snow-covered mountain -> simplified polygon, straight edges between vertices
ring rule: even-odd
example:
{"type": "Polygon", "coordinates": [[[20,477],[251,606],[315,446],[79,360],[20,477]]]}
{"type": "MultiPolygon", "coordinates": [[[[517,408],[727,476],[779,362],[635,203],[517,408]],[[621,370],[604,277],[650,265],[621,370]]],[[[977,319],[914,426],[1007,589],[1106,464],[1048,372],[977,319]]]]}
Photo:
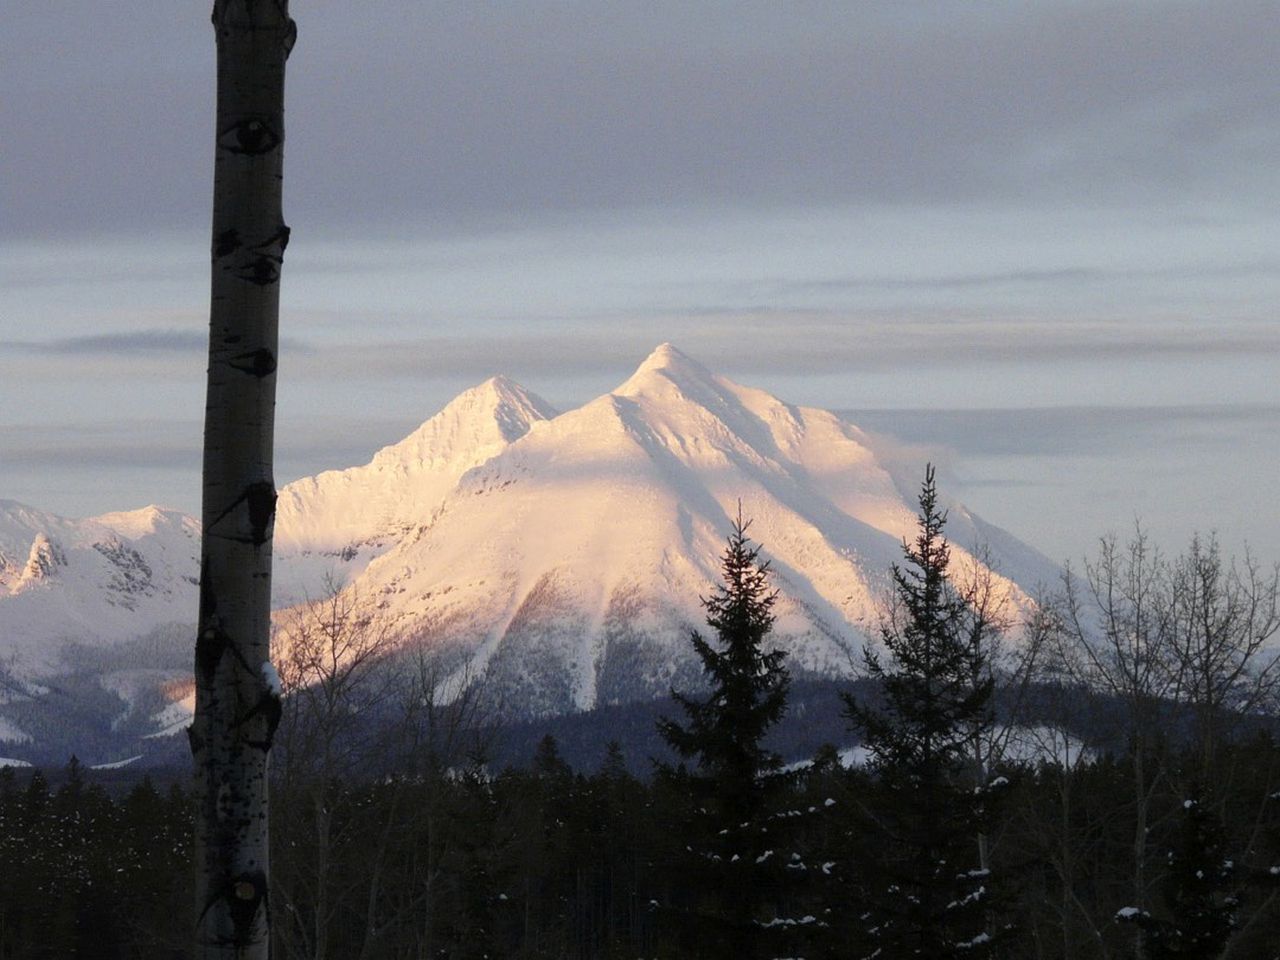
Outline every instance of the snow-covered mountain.
{"type": "Polygon", "coordinates": [[[505,377],[500,375],[462,393],[401,442],[379,450],[368,465],[326,472],[288,484],[279,493],[274,543],[274,597],[279,607],[324,593],[328,576],[346,582],[378,556],[429,523],[465,472],[487,461],[527,433],[533,424],[550,419],[557,413],[548,404],[505,377]]]}
{"type": "Polygon", "coordinates": [[[0,499],[0,756],[62,762],[73,752],[92,763],[114,761],[119,746],[162,729],[190,671],[191,629],[179,626],[191,620],[197,599],[199,523],[179,512],[152,507],[80,520],[68,519],[0,499]]]}
{"type": "MultiPolygon", "coordinates": [[[[902,539],[914,533],[916,478],[895,479],[877,458],[871,437],[830,412],[796,406],[716,375],[664,343],[616,390],[562,414],[509,381],[496,379],[462,395],[405,441],[380,451],[371,464],[286,486],[278,523],[278,598],[286,602],[323,592],[326,575],[385,616],[412,645],[452,652],[467,677],[483,676],[490,690],[521,713],[552,713],[659,694],[696,674],[687,636],[703,619],[699,601],[716,583],[720,553],[739,503],[773,568],[780,595],[775,633],[799,671],[845,674],[877,618],[891,563],[900,559],[902,539]]],[[[954,504],[948,530],[958,567],[979,563],[965,547],[985,543],[997,562],[996,582],[1015,607],[1028,604],[1026,591],[1053,576],[1052,566],[1035,552],[954,504]]]]}
{"type": "Polygon", "coordinates": [[[101,644],[135,638],[164,623],[190,620],[198,581],[199,522],[176,511],[151,507],[75,521],[33,509],[12,501],[0,500],[0,663],[19,675],[46,673],[65,666],[65,643],[101,644]]]}
{"type": "MultiPolygon", "coordinates": [[[[873,438],[831,412],[796,406],[714,374],[664,343],[617,389],[563,414],[507,378],[496,377],[460,395],[405,439],[378,452],[368,464],[296,481],[280,490],[275,537],[275,600],[283,610],[338,585],[382,617],[413,647],[443,652],[458,676],[480,677],[511,713],[541,715],[646,697],[697,678],[687,633],[703,621],[699,600],[717,581],[719,556],[739,504],[772,567],[780,596],[775,634],[799,672],[845,674],[873,625],[903,538],[913,535],[918,477],[895,477],[877,456],[873,438]]],[[[159,507],[74,521],[0,500],[0,674],[27,682],[89,668],[130,717],[169,727],[184,690],[185,633],[196,606],[198,522],[159,507]],[[160,699],[142,689],[150,676],[165,693],[160,699]]],[[[995,561],[997,585],[1015,606],[1027,605],[1027,591],[1055,576],[1052,566],[1034,551],[953,503],[948,530],[958,567],[979,563],[966,548],[985,543],[995,561]]]]}

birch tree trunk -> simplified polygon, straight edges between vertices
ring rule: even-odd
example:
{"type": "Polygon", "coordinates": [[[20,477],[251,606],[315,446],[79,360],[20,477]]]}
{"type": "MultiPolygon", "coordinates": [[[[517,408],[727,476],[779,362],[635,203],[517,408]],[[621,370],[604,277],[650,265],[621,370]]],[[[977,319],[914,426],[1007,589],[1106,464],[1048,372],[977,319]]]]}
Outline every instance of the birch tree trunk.
{"type": "Polygon", "coordinates": [[[215,0],[213,16],[217,48],[217,95],[210,338],[204,447],[200,605],[195,654],[196,714],[189,730],[199,806],[196,824],[196,957],[265,960],[269,953],[267,759],[281,711],[279,684],[269,658],[271,550],[275,500],[272,457],[280,268],[289,233],[281,214],[284,70],[295,33],[285,0],[215,0]]]}

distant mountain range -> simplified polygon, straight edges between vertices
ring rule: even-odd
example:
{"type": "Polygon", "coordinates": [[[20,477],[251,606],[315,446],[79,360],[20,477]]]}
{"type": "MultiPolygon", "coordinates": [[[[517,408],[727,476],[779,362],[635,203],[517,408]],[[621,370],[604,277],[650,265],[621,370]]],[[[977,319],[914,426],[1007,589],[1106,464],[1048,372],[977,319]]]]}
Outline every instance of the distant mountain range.
{"type": "MultiPolygon", "coordinates": [[[[700,602],[718,579],[718,559],[739,504],[772,567],[779,598],[775,634],[799,674],[846,675],[873,627],[904,537],[913,536],[919,477],[895,475],[878,456],[876,440],[831,412],[792,405],[716,374],[664,343],[617,389],[564,413],[502,376],[464,392],[405,439],[378,452],[368,464],[299,480],[280,490],[275,537],[275,598],[283,609],[338,586],[388,622],[404,642],[445,652],[458,676],[479,677],[512,715],[536,717],[649,698],[698,679],[687,632],[703,622],[700,602]]],[[[141,734],[181,728],[188,656],[184,629],[196,607],[199,522],[159,507],[72,521],[7,501],[0,501],[0,656],[8,686],[0,689],[0,756],[17,756],[35,741],[28,706],[67,678],[104,690],[109,724],[141,734]]],[[[1029,606],[1029,592],[1057,576],[1054,566],[1031,548],[952,503],[947,531],[957,567],[981,566],[971,549],[981,543],[995,568],[994,581],[1014,609],[1029,606]]]]}

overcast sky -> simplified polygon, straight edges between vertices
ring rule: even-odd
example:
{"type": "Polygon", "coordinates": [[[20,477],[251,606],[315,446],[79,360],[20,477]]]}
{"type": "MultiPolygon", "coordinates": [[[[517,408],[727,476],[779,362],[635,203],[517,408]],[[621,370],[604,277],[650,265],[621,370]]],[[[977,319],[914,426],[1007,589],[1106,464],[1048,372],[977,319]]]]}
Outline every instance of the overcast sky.
{"type": "MultiPolygon", "coordinates": [[[[1140,516],[1171,550],[1198,529],[1280,559],[1280,515],[1270,486],[1280,465],[1280,100],[1280,9],[1270,0],[767,2],[293,2],[300,35],[288,68],[285,198],[293,237],[284,271],[277,480],[365,461],[470,384],[502,371],[564,407],[616,386],[658,341],[669,340],[713,368],[797,402],[840,409],[945,465],[948,484],[976,510],[1060,560],[1140,516]]],[[[212,166],[213,40],[206,3],[142,0],[126,5],[12,0],[0,31],[0,317],[0,495],[73,516],[157,502],[197,510],[212,166]]]]}

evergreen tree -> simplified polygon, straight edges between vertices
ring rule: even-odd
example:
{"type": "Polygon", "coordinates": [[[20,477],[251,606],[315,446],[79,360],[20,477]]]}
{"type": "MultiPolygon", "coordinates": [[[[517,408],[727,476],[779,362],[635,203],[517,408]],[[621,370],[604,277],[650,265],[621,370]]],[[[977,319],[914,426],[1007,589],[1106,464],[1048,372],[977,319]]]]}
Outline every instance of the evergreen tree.
{"type": "Polygon", "coordinates": [[[1160,918],[1134,907],[1124,908],[1116,915],[1119,920],[1136,923],[1142,930],[1146,956],[1152,960],[1215,960],[1222,954],[1235,927],[1235,913],[1240,903],[1235,891],[1234,861],[1225,856],[1222,826],[1217,817],[1197,797],[1184,801],[1177,839],[1168,856],[1169,871],[1163,882],[1163,896],[1168,912],[1168,918],[1160,918]]]}
{"type": "Polygon", "coordinates": [[[648,792],[637,779],[630,774],[621,745],[616,740],[608,742],[603,765],[591,784],[595,803],[598,835],[595,847],[600,869],[601,902],[605,928],[603,932],[604,957],[634,957],[640,944],[649,932],[649,912],[638,894],[642,877],[652,849],[643,834],[647,813],[648,792]]]}
{"type": "Polygon", "coordinates": [[[561,755],[558,742],[552,734],[547,732],[539,742],[534,755],[531,766],[531,772],[538,779],[548,781],[559,781],[570,778],[572,774],[571,768],[561,755]]]}
{"type": "Polygon", "coordinates": [[[789,778],[781,769],[781,758],[763,744],[766,733],[784,716],[789,680],[782,650],[766,649],[765,642],[773,624],[777,592],[770,588],[768,566],[746,535],[748,525],[739,511],[721,560],[722,582],[703,602],[714,642],[693,631],[691,641],[711,687],[706,699],[696,699],[673,691],[673,697],[685,714],[685,723],[664,717],[657,726],[662,737],[694,769],[664,767],[661,772],[678,783],[690,801],[691,821],[681,833],[684,849],[676,851],[678,869],[701,880],[685,887],[696,892],[680,911],[682,939],[695,942],[698,956],[745,958],[767,953],[772,934],[791,926],[777,913],[787,854],[777,846],[786,834],[776,816],[778,798],[789,778]]]}
{"type": "Polygon", "coordinates": [[[996,932],[989,917],[990,877],[978,861],[978,837],[983,831],[981,812],[987,784],[974,772],[974,740],[992,723],[989,703],[994,685],[984,645],[974,631],[975,613],[949,579],[950,547],[943,534],[947,514],[938,508],[934,471],[928,466],[919,499],[918,531],[914,542],[902,544],[908,566],[892,566],[893,605],[880,630],[887,662],[871,649],[864,654],[867,673],[880,684],[882,702],[867,704],[845,695],[847,715],[862,734],[878,792],[871,806],[876,836],[875,862],[865,864],[864,884],[868,910],[856,909],[851,914],[863,920],[868,954],[886,960],[902,957],[920,958],[981,957],[990,955],[996,932]]]}

